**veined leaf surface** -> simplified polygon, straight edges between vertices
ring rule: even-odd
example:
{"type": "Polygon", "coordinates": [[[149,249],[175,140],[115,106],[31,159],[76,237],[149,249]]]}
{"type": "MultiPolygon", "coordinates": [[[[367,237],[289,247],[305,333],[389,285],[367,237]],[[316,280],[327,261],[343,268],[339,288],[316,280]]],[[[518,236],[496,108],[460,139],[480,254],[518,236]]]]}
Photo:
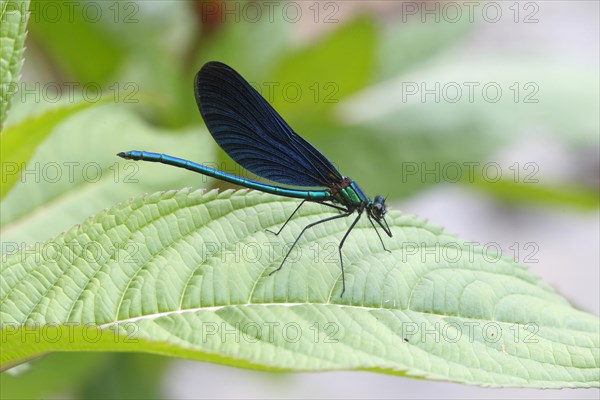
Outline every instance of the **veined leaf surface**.
{"type": "Polygon", "coordinates": [[[309,230],[281,271],[269,276],[281,261],[286,245],[292,242],[302,227],[331,213],[314,203],[302,208],[278,237],[265,231],[279,227],[298,203],[255,192],[207,192],[185,190],[151,194],[111,208],[37,248],[2,256],[0,308],[3,350],[0,362],[4,369],[46,352],[83,350],[152,352],[238,366],[284,371],[365,370],[490,386],[569,387],[599,387],[599,319],[575,309],[522,266],[463,241],[422,220],[393,211],[388,214],[394,238],[383,238],[391,253],[386,253],[366,219],[353,230],[345,245],[346,293],[341,297],[341,274],[336,247],[352,218],[325,223],[309,230]]]}

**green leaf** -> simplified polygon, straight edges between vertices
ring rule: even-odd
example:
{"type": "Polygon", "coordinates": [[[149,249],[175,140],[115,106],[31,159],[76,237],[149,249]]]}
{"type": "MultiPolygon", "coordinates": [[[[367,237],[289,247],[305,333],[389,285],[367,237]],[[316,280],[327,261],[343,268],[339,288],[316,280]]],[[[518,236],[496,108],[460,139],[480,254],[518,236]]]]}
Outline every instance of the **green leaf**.
{"type": "Polygon", "coordinates": [[[493,182],[483,179],[478,174],[475,179],[470,183],[464,182],[472,187],[479,189],[497,198],[510,203],[528,203],[540,205],[565,205],[585,209],[592,211],[597,210],[600,205],[600,195],[597,189],[573,185],[552,185],[540,183],[529,183],[515,182],[508,179],[503,179],[493,182]]]}
{"type": "MultiPolygon", "coordinates": [[[[11,376],[7,373],[0,374],[0,394],[3,399],[25,399],[57,397],[58,396],[48,396],[72,391],[71,389],[81,381],[86,381],[95,379],[99,371],[113,355],[98,353],[94,354],[78,353],[57,353],[31,362],[29,370],[25,373],[15,376],[11,376]]],[[[14,371],[12,369],[6,372],[14,371]]]]}
{"type": "MultiPolygon", "coordinates": [[[[389,24],[383,28],[381,43],[379,47],[379,71],[378,78],[381,80],[393,78],[400,73],[416,67],[421,63],[425,65],[440,53],[453,49],[453,45],[465,37],[475,26],[467,17],[453,22],[445,20],[436,21],[432,20],[422,21],[420,15],[406,15],[401,16],[402,23],[389,24]]],[[[417,3],[407,3],[409,8],[417,3]]]]}
{"type": "Polygon", "coordinates": [[[263,85],[262,92],[265,98],[271,102],[276,110],[282,115],[295,127],[314,126],[316,121],[307,121],[307,115],[311,115],[311,119],[326,116],[328,112],[343,99],[366,86],[372,77],[375,67],[374,57],[377,37],[374,22],[366,17],[362,17],[342,25],[316,42],[284,56],[272,75],[267,80],[273,87],[273,96],[270,96],[269,88],[263,85]]]}
{"type": "Polygon", "coordinates": [[[132,3],[108,2],[95,2],[51,3],[41,0],[32,0],[30,9],[35,18],[32,22],[30,28],[32,38],[43,46],[47,54],[58,67],[59,71],[64,71],[71,77],[83,83],[91,82],[104,83],[115,74],[119,66],[127,54],[123,39],[114,31],[114,25],[121,23],[130,26],[138,21],[137,16],[138,6],[132,3]]]}
{"type": "Polygon", "coordinates": [[[113,353],[109,361],[93,378],[85,381],[75,397],[83,399],[97,399],[101,398],[108,399],[157,399],[166,397],[162,392],[163,380],[161,379],[165,372],[165,367],[171,362],[168,358],[149,354],[131,353],[126,354],[118,353],[113,353]]]}
{"type": "Polygon", "coordinates": [[[195,2],[167,2],[139,3],[123,2],[118,4],[106,2],[109,7],[120,7],[122,17],[129,16],[140,23],[111,24],[109,28],[117,32],[119,40],[126,49],[126,58],[118,72],[118,82],[123,82],[130,87],[139,87],[141,92],[147,92],[160,99],[165,106],[155,108],[145,116],[156,125],[171,128],[179,128],[200,123],[201,119],[194,97],[193,78],[201,64],[192,62],[192,41],[205,39],[199,37],[196,16],[193,10],[195,2]]]}
{"type": "Polygon", "coordinates": [[[201,38],[199,52],[195,65],[201,66],[206,62],[216,60],[226,63],[241,73],[251,82],[257,83],[261,80],[271,80],[270,69],[283,56],[293,51],[289,47],[294,25],[281,19],[270,20],[266,18],[255,23],[242,20],[235,23],[226,23],[219,26],[218,30],[208,37],[201,38]],[[268,42],[268,46],[263,45],[268,42]]]}
{"type": "Polygon", "coordinates": [[[336,246],[351,222],[351,217],[319,225],[308,231],[282,270],[270,276],[282,259],[284,244],[292,242],[303,226],[331,214],[315,203],[304,206],[278,237],[265,231],[281,226],[298,201],[279,201],[276,197],[249,191],[208,192],[182,190],[151,194],[119,205],[83,222],[50,242],[16,254],[6,251],[0,269],[0,322],[3,347],[0,362],[3,369],[50,351],[131,351],[164,354],[250,368],[283,371],[363,370],[491,386],[566,387],[598,387],[600,375],[600,320],[576,309],[520,265],[459,239],[414,217],[390,211],[389,221],[394,237],[383,239],[392,253],[384,252],[377,237],[364,217],[344,245],[347,293],[340,297],[342,283],[336,246]]]}
{"type": "Polygon", "coordinates": [[[76,103],[64,105],[44,111],[40,114],[30,116],[13,125],[7,127],[0,136],[0,159],[3,165],[2,172],[2,186],[0,190],[0,199],[4,198],[17,181],[22,169],[26,168],[26,164],[39,144],[44,141],[56,126],[67,118],[78,112],[97,104],[84,101],[81,101],[76,103]]]}
{"type": "Polygon", "coordinates": [[[0,71],[0,129],[3,128],[9,105],[10,97],[17,91],[16,86],[19,80],[19,76],[23,62],[24,45],[28,16],[27,12],[29,1],[15,1],[11,0],[7,1],[2,0],[0,3],[0,71]]]}
{"type": "Polygon", "coordinates": [[[171,360],[167,358],[149,354],[135,353],[119,353],[66,352],[52,354],[23,365],[29,366],[29,370],[17,376],[11,376],[10,373],[17,368],[10,369],[5,373],[0,374],[0,396],[4,399],[34,399],[65,398],[67,393],[70,398],[85,399],[155,399],[163,397],[160,375],[171,360]]]}
{"type": "Polygon", "coordinates": [[[454,54],[446,53],[445,57],[412,73],[373,87],[341,105],[340,118],[348,124],[359,123],[373,124],[389,132],[397,132],[416,128],[436,131],[438,135],[461,128],[468,121],[479,129],[480,135],[495,136],[507,142],[531,132],[542,132],[547,135],[568,139],[573,143],[597,146],[597,133],[600,128],[600,122],[596,116],[600,103],[597,89],[600,85],[599,77],[594,66],[568,61],[533,57],[505,58],[501,59],[474,54],[458,58],[454,54]]]}
{"type": "Polygon", "coordinates": [[[115,204],[125,198],[145,192],[152,192],[166,188],[178,188],[193,185],[210,184],[208,178],[182,170],[149,163],[127,162],[116,156],[117,152],[135,149],[162,152],[204,163],[213,163],[215,146],[210,135],[200,127],[193,127],[177,133],[148,125],[138,116],[118,104],[90,108],[67,119],[53,130],[50,137],[39,146],[28,164],[28,170],[21,174],[13,190],[4,198],[0,215],[2,241],[21,242],[41,241],[56,235],[87,217],[115,204]]]}

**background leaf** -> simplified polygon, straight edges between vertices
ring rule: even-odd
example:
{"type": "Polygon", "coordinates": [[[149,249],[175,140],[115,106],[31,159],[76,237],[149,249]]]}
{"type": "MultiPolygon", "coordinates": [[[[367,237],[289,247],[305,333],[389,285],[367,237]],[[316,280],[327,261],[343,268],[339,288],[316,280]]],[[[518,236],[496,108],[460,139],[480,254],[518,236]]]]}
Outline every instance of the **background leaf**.
{"type": "Polygon", "coordinates": [[[1,362],[4,367],[48,351],[75,350],[114,350],[143,351],[180,356],[239,366],[288,371],[359,369],[485,385],[548,387],[597,387],[600,374],[600,320],[575,309],[520,265],[463,241],[413,217],[394,212],[389,216],[394,238],[385,241],[393,253],[386,253],[366,220],[361,223],[349,238],[345,250],[347,293],[342,297],[339,265],[335,245],[350,223],[348,218],[313,228],[299,245],[299,263],[289,262],[273,277],[267,274],[278,265],[282,254],[280,245],[292,240],[302,226],[325,215],[318,205],[308,205],[299,212],[279,238],[271,236],[264,229],[280,226],[298,202],[274,202],[274,197],[255,192],[209,192],[172,191],[138,198],[88,220],[36,250],[15,253],[3,260],[0,307],[3,347],[1,362]],[[27,340],[25,329],[54,329],[57,340],[27,340]],[[262,326],[294,326],[295,335],[286,330],[266,336],[262,326]],[[443,258],[426,259],[424,249],[445,249],[443,258]]]}
{"type": "Polygon", "coordinates": [[[9,126],[3,130],[0,139],[1,143],[0,158],[3,164],[2,187],[0,190],[0,200],[6,195],[17,181],[22,170],[27,168],[26,165],[32,155],[39,144],[45,140],[46,138],[59,123],[78,112],[90,107],[96,103],[81,101],[77,103],[64,105],[51,109],[47,110],[40,114],[31,116],[21,120],[17,124],[9,126]]]}
{"type": "Polygon", "coordinates": [[[93,358],[84,353],[61,353],[30,361],[29,370],[17,376],[11,376],[6,373],[0,374],[0,391],[2,398],[19,399],[41,398],[47,392],[62,393],[67,392],[71,382],[80,382],[94,377],[111,356],[110,354],[101,355],[93,358]]]}
{"type": "Polygon", "coordinates": [[[317,42],[283,56],[274,72],[267,80],[277,85],[272,99],[268,99],[268,91],[264,89],[264,95],[283,116],[295,127],[312,127],[318,124],[318,121],[307,121],[306,114],[324,115],[343,99],[367,85],[373,75],[375,67],[374,58],[376,50],[377,34],[373,20],[363,17],[343,24],[340,28],[327,34],[317,42]]]}
{"type": "Polygon", "coordinates": [[[162,391],[159,375],[164,373],[165,368],[170,362],[169,358],[149,354],[137,353],[126,354],[120,353],[63,352],[48,355],[32,361],[28,365],[28,370],[16,376],[10,376],[12,369],[0,375],[0,394],[3,399],[21,399],[44,398],[47,393],[56,393],[57,397],[82,398],[108,398],[131,399],[139,398],[143,394],[144,398],[149,399],[164,397],[162,391]]]}
{"type": "Polygon", "coordinates": [[[46,50],[52,58],[52,62],[57,64],[57,70],[64,71],[64,77],[86,83],[91,82],[104,83],[115,74],[126,53],[124,44],[114,29],[109,29],[105,21],[123,22],[133,24],[136,20],[131,12],[140,7],[132,3],[128,5],[118,2],[113,3],[85,1],[62,4],[49,5],[44,0],[33,0],[30,7],[35,19],[35,23],[31,25],[31,34],[46,50]],[[65,29],[61,22],[65,22],[70,29],[65,29]],[[131,13],[132,17],[128,18],[131,13]]]}
{"type": "Polygon", "coordinates": [[[9,105],[10,97],[15,93],[22,65],[28,15],[27,11],[30,0],[21,1],[7,0],[2,0],[0,3],[0,72],[0,129],[4,128],[4,123],[9,105]]]}
{"type": "Polygon", "coordinates": [[[157,165],[126,162],[116,156],[116,152],[134,149],[164,152],[216,166],[214,162],[214,146],[208,133],[197,127],[177,132],[152,127],[131,111],[118,105],[107,105],[90,109],[66,120],[54,129],[50,138],[39,146],[28,164],[28,173],[17,175],[18,183],[3,201],[0,223],[3,242],[28,242],[44,240],[72,226],[93,213],[113,205],[122,200],[146,191],[150,192],[167,188],[178,188],[210,182],[208,178],[173,168],[166,174],[157,172],[163,170],[157,165]]]}

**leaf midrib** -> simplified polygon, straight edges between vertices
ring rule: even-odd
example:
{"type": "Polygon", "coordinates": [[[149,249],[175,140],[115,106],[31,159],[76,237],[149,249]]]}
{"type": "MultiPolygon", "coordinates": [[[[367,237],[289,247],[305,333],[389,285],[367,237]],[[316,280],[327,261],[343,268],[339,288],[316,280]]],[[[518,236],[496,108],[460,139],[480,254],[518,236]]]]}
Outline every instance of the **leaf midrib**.
{"type": "MultiPolygon", "coordinates": [[[[105,329],[115,325],[143,320],[147,318],[156,319],[166,316],[177,314],[193,313],[201,311],[214,312],[229,308],[262,306],[265,307],[275,307],[279,306],[286,307],[311,306],[321,305],[322,306],[331,306],[344,309],[363,310],[367,311],[412,312],[424,315],[430,315],[438,317],[446,315],[410,310],[390,309],[330,303],[307,303],[298,302],[296,303],[251,303],[232,305],[225,305],[193,308],[182,310],[177,310],[152,314],[143,316],[135,317],[103,324],[98,326],[101,329],[105,329]]],[[[451,360],[430,352],[425,349],[410,343],[406,343],[413,349],[445,362],[464,367],[464,365],[455,360],[451,360]]],[[[594,370],[598,368],[594,367],[584,367],[562,364],[553,363],[549,361],[535,360],[537,362],[550,365],[555,367],[560,366],[566,368],[573,368],[577,370],[584,369],[594,370]]],[[[494,371],[488,368],[482,368],[486,373],[490,374],[518,378],[522,376],[503,372],[494,371]]],[[[510,356],[521,360],[532,361],[530,358],[511,353],[510,356]]],[[[458,317],[468,320],[489,322],[492,320],[466,317],[458,317]]],[[[562,345],[568,346],[570,345],[545,338],[545,340],[562,345]]],[[[377,359],[384,360],[389,362],[393,360],[377,356],[377,359]]],[[[355,351],[360,351],[362,350],[345,344],[346,347],[350,347],[355,351]]],[[[552,327],[552,329],[558,329],[572,331],[570,328],[556,328],[552,327]]],[[[512,322],[494,321],[506,324],[512,324],[512,322]]],[[[595,349],[595,347],[584,347],[587,349],[595,349]]],[[[384,324],[384,326],[389,332],[389,327],[384,324]]],[[[525,378],[521,378],[526,382],[529,381],[525,378]]],[[[333,360],[326,359],[327,363],[333,360]]],[[[268,342],[271,346],[275,343],[268,342]]],[[[395,336],[396,332],[390,332],[395,336]]],[[[574,331],[580,334],[581,331],[574,331]]],[[[401,370],[408,371],[408,368],[401,370]]],[[[367,354],[372,357],[372,354],[367,354]]],[[[591,382],[592,380],[584,382],[591,382]]]]}
{"type": "MultiPolygon", "coordinates": [[[[437,313],[433,312],[410,309],[391,308],[335,303],[324,302],[320,303],[314,302],[297,302],[287,303],[269,302],[259,303],[247,302],[249,303],[228,304],[172,310],[122,319],[108,322],[97,326],[102,329],[110,326],[147,319],[157,319],[166,316],[204,311],[213,312],[228,308],[245,307],[252,307],[256,306],[263,307],[275,307],[280,306],[285,307],[308,306],[330,306],[342,308],[371,311],[384,311],[410,313],[420,314],[425,316],[444,317],[458,318],[470,321],[490,322],[494,322],[502,324],[514,324],[523,326],[527,325],[510,321],[506,321],[472,317],[458,315],[437,313]]],[[[587,334],[591,334],[595,332],[583,331],[565,327],[545,325],[539,325],[540,328],[587,334]]],[[[568,345],[562,342],[558,342],[550,338],[545,337],[543,339],[557,343],[568,345]]],[[[579,345],[577,346],[588,348],[594,348],[579,345]]]]}

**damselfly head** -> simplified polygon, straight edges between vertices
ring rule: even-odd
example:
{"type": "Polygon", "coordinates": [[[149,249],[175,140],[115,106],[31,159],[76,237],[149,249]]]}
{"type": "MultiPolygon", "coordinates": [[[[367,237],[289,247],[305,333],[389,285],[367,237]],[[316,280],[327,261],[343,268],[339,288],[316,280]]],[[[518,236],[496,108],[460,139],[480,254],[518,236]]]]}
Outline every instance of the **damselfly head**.
{"type": "Polygon", "coordinates": [[[371,210],[371,215],[376,219],[380,219],[384,217],[387,211],[385,204],[385,200],[384,198],[380,196],[376,196],[374,199],[371,210]]]}
{"type": "Polygon", "coordinates": [[[384,217],[387,211],[384,198],[378,195],[374,198],[368,211],[370,215],[381,227],[390,238],[392,235],[391,231],[384,217]]]}

